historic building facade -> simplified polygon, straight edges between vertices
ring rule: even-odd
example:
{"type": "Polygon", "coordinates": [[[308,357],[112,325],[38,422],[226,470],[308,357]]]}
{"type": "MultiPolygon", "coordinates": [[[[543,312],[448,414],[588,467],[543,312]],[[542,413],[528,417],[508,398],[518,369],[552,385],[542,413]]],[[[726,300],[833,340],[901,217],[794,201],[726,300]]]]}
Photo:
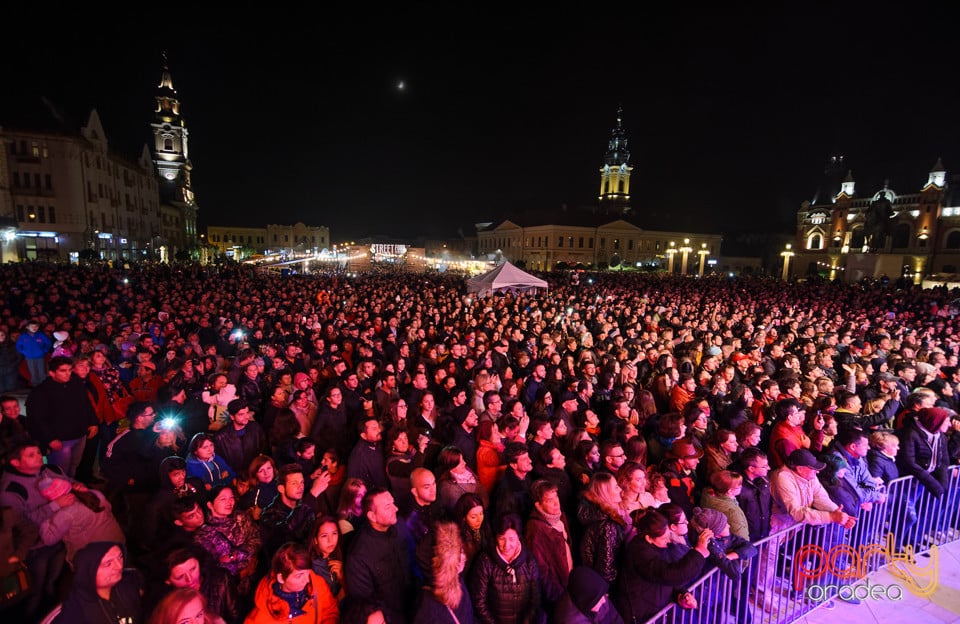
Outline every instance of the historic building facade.
{"type": "Polygon", "coordinates": [[[196,205],[189,190],[189,162],[186,158],[186,129],[179,117],[179,102],[175,100],[169,73],[164,66],[157,102],[157,117],[179,127],[172,135],[182,134],[182,141],[168,143],[166,135],[158,136],[157,150],[161,148],[180,169],[174,171],[161,167],[145,145],[138,159],[132,161],[111,151],[98,113],[93,109],[77,135],[66,128],[0,126],[0,141],[4,153],[0,165],[0,219],[5,218],[1,234],[4,241],[2,260],[35,259],[78,261],[83,253],[104,260],[139,259],[169,260],[177,252],[196,244],[196,205]],[[180,199],[163,201],[162,186],[169,182],[181,190],[180,199]]]}
{"type": "Polygon", "coordinates": [[[477,225],[478,251],[480,256],[519,262],[533,270],[551,271],[560,263],[595,268],[622,266],[660,268],[683,274],[697,274],[707,271],[716,263],[722,240],[721,235],[675,231],[652,230],[642,227],[640,218],[632,208],[630,190],[632,170],[627,137],[622,124],[622,111],[618,110],[616,125],[613,129],[600,171],[600,188],[597,207],[592,210],[562,210],[539,213],[533,212],[512,216],[498,222],[477,225]]]}
{"type": "Polygon", "coordinates": [[[236,257],[255,253],[264,254],[269,252],[300,253],[317,253],[330,247],[330,237],[329,228],[325,226],[309,226],[299,222],[292,225],[269,224],[265,227],[247,227],[215,225],[207,227],[206,236],[208,243],[216,248],[218,253],[230,257],[236,257]]]}
{"type": "Polygon", "coordinates": [[[919,284],[924,275],[957,273],[960,263],[960,195],[947,186],[947,173],[939,159],[913,193],[896,192],[886,181],[880,188],[858,190],[854,177],[841,155],[829,158],[820,188],[813,200],[802,203],[797,215],[792,274],[797,276],[818,274],[834,279],[853,281],[866,277],[908,278],[919,284]]]}

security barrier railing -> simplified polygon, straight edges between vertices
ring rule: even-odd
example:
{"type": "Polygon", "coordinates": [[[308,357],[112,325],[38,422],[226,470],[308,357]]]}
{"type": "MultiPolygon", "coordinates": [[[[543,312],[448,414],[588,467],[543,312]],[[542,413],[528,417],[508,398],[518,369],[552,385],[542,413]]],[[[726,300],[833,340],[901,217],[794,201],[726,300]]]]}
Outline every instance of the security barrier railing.
{"type": "Polygon", "coordinates": [[[936,498],[913,477],[903,477],[886,484],[887,500],[859,513],[856,525],[848,531],[836,523],[819,526],[799,524],[772,535],[755,544],[759,553],[750,560],[738,581],[733,581],[716,567],[689,587],[698,604],[695,609],[685,609],[673,602],[647,621],[652,624],[707,624],[724,623],[785,624],[793,622],[830,600],[899,600],[907,591],[926,598],[936,589],[939,569],[938,546],[960,539],[960,466],[951,466],[948,488],[936,498]],[[885,566],[898,580],[890,585],[870,585],[866,577],[885,566]]]}

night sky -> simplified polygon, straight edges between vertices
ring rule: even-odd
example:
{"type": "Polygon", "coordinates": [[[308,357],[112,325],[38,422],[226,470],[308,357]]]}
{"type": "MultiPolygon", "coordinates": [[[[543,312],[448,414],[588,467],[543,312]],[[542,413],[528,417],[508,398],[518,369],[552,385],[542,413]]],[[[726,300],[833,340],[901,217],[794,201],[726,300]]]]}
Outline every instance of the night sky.
{"type": "Polygon", "coordinates": [[[113,149],[134,159],[147,140],[164,49],[189,130],[195,190],[204,224],[258,225],[298,221],[330,227],[334,241],[370,235],[455,235],[458,226],[496,219],[521,210],[587,206],[596,200],[603,154],[620,104],[630,141],[634,208],[656,225],[732,234],[743,229],[789,231],[800,202],[813,197],[830,153],[845,154],[862,194],[873,193],[886,178],[898,193],[918,191],[938,155],[950,174],[960,172],[960,60],[958,10],[914,3],[891,12],[877,4],[802,3],[802,9],[724,7],[703,12],[687,2],[649,9],[639,3],[583,4],[579,12],[553,4],[534,9],[425,5],[385,8],[370,4],[349,12],[314,4],[311,9],[272,8],[269,14],[238,5],[224,13],[195,14],[189,5],[169,4],[169,15],[138,9],[107,17],[88,9],[72,14],[5,8],[8,23],[0,44],[4,82],[0,95],[0,125],[15,125],[6,117],[46,96],[76,120],[96,106],[113,149]]]}

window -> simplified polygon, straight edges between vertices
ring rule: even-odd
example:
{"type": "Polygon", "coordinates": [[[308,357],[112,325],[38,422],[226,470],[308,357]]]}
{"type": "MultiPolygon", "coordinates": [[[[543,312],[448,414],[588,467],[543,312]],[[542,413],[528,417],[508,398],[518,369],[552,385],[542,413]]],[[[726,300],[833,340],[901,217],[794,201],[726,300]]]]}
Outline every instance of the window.
{"type": "Polygon", "coordinates": [[[634,248],[634,240],[632,239],[631,238],[628,242],[628,250],[632,251],[634,248]]]}
{"type": "Polygon", "coordinates": [[[948,249],[960,249],[960,231],[954,230],[947,236],[945,246],[948,249]]]}
{"type": "Polygon", "coordinates": [[[819,250],[823,248],[823,236],[819,233],[814,233],[809,236],[807,244],[807,248],[810,250],[819,250]]]}
{"type": "Polygon", "coordinates": [[[289,242],[289,235],[284,235],[284,242],[289,242]]]}
{"type": "Polygon", "coordinates": [[[599,243],[599,248],[601,249],[605,249],[605,238],[600,238],[599,243]]]}
{"type": "Polygon", "coordinates": [[[619,239],[614,239],[613,244],[613,249],[615,250],[619,250],[620,248],[620,243],[619,239]]]}
{"type": "Polygon", "coordinates": [[[52,189],[52,178],[50,174],[45,174],[45,187],[48,191],[52,189]]]}
{"type": "Polygon", "coordinates": [[[35,172],[34,177],[34,184],[35,188],[40,189],[41,187],[40,178],[40,174],[35,172]]]}
{"type": "Polygon", "coordinates": [[[45,207],[43,206],[38,206],[37,209],[37,213],[38,221],[41,223],[46,223],[45,211],[45,207]]]}
{"type": "Polygon", "coordinates": [[[562,236],[559,237],[558,238],[558,247],[563,247],[564,240],[562,236]]]}
{"type": "Polygon", "coordinates": [[[592,237],[591,236],[588,240],[588,245],[590,249],[593,249],[594,247],[594,238],[592,237]]]}
{"type": "Polygon", "coordinates": [[[279,235],[275,234],[273,236],[273,242],[278,242],[278,236],[279,235]]]}
{"type": "Polygon", "coordinates": [[[30,186],[30,176],[28,173],[24,173],[23,180],[23,184],[24,188],[29,188],[30,186]]]}
{"type": "Polygon", "coordinates": [[[583,248],[584,246],[584,236],[583,238],[582,236],[578,238],[578,248],[583,248]]]}
{"type": "Polygon", "coordinates": [[[13,183],[14,187],[20,187],[20,179],[19,172],[13,172],[13,183]]]}
{"type": "Polygon", "coordinates": [[[568,247],[573,248],[573,238],[574,237],[570,236],[568,238],[568,247]]]}
{"type": "Polygon", "coordinates": [[[33,157],[35,158],[39,158],[40,154],[40,152],[38,144],[34,143],[32,145],[31,152],[33,157]]]}
{"type": "Polygon", "coordinates": [[[44,158],[48,158],[49,156],[49,152],[48,147],[44,145],[42,148],[42,157],[44,158]]]}
{"type": "Polygon", "coordinates": [[[163,146],[164,151],[173,151],[173,140],[170,138],[165,138],[164,141],[164,148],[163,146]]]}
{"type": "Polygon", "coordinates": [[[104,189],[102,183],[98,185],[98,196],[101,198],[105,197],[104,196],[104,189]]]}
{"type": "Polygon", "coordinates": [[[17,208],[17,217],[18,221],[22,222],[25,221],[25,217],[24,206],[22,205],[17,205],[16,210],[17,208]]]}
{"type": "Polygon", "coordinates": [[[55,207],[53,206],[49,206],[48,209],[48,214],[49,222],[52,223],[56,223],[56,216],[55,207]]]}

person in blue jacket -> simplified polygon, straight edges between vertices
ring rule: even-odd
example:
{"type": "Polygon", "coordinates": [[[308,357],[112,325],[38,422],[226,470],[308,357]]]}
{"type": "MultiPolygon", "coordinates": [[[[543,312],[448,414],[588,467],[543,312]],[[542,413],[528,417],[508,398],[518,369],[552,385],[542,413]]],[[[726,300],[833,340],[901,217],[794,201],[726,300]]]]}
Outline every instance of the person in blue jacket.
{"type": "Polygon", "coordinates": [[[36,387],[46,378],[45,356],[51,351],[52,343],[49,337],[44,333],[40,331],[39,323],[35,320],[30,320],[27,324],[25,331],[21,333],[16,343],[16,349],[25,359],[29,370],[31,387],[36,387]]]}

